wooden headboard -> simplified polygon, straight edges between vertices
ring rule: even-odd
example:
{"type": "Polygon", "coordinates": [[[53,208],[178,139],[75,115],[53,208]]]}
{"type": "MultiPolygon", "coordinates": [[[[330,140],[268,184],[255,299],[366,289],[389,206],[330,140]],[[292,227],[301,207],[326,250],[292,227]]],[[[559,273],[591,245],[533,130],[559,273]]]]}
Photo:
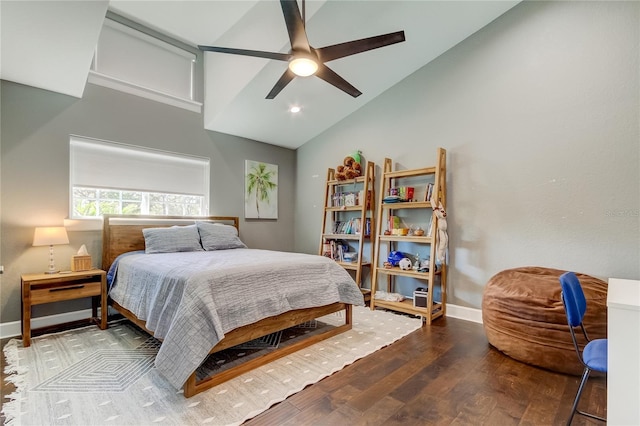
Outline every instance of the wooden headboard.
{"type": "Polygon", "coordinates": [[[145,243],[142,229],[149,228],[168,227],[178,225],[189,225],[201,221],[228,224],[234,226],[239,230],[239,217],[207,216],[198,217],[168,216],[130,215],[104,215],[102,254],[102,269],[108,271],[115,258],[121,254],[126,252],[145,249],[145,243]]]}

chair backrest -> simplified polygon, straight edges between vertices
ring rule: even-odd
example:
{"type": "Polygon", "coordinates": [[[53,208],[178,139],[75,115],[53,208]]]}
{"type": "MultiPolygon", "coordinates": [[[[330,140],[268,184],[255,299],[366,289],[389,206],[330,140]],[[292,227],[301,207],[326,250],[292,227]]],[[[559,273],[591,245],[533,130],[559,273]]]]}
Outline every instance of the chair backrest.
{"type": "Polygon", "coordinates": [[[562,298],[567,317],[568,323],[571,327],[576,327],[581,325],[586,311],[586,299],[578,278],[573,272],[566,272],[559,277],[562,290],[562,298]]]}

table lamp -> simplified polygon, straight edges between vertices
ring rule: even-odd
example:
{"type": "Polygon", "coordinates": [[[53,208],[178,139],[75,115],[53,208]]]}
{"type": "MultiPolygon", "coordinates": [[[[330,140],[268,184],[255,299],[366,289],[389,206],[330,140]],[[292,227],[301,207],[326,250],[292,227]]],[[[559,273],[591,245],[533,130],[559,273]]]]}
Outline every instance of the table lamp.
{"type": "Polygon", "coordinates": [[[53,245],[69,244],[69,241],[65,227],[36,227],[34,235],[33,246],[49,246],[49,269],[44,273],[50,274],[54,274],[58,272],[55,268],[53,250],[53,245]]]}

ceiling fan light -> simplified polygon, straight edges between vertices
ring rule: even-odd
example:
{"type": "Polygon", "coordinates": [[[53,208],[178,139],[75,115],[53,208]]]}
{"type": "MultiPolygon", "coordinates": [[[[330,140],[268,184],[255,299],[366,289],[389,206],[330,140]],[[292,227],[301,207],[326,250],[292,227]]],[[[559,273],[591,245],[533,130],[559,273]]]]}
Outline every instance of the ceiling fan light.
{"type": "Polygon", "coordinates": [[[318,68],[318,64],[313,60],[309,58],[303,57],[295,58],[289,62],[289,68],[292,72],[298,76],[304,77],[312,75],[316,72],[318,68]]]}

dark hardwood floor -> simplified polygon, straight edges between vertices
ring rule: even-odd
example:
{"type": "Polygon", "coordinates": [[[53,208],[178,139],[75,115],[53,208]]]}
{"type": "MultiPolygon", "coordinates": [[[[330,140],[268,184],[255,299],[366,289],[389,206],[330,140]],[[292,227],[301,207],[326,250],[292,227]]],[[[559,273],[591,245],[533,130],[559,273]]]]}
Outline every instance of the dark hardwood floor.
{"type": "MultiPolygon", "coordinates": [[[[279,425],[431,425],[561,425],[566,422],[580,378],[551,372],[523,364],[504,355],[488,344],[482,325],[452,318],[438,319],[430,326],[426,326],[395,343],[357,362],[292,396],[244,424],[248,426],[279,425]]],[[[584,392],[580,408],[606,416],[606,378],[592,376],[584,392]]],[[[572,425],[593,425],[602,423],[576,415],[572,425]]],[[[2,402],[14,388],[6,383],[3,367],[2,378],[2,402]]]]}
{"type": "MultiPolygon", "coordinates": [[[[246,423],[250,426],[265,425],[479,425],[560,425],[566,423],[580,378],[551,372],[523,364],[504,355],[488,345],[482,325],[451,318],[440,320],[361,360],[333,375],[303,390],[246,423]]],[[[583,395],[581,407],[605,416],[606,406],[606,378],[591,378],[583,395]]],[[[574,419],[573,425],[597,424],[601,423],[579,416],[574,419]]]]}

